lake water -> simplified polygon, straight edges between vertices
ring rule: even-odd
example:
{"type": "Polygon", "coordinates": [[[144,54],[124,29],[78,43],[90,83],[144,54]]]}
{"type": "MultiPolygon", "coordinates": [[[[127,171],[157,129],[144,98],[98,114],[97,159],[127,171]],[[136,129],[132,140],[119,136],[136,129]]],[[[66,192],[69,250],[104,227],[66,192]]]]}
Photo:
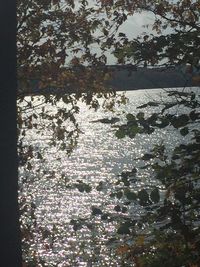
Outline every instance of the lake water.
{"type": "MultiPolygon", "coordinates": [[[[95,112],[80,102],[81,111],[77,118],[81,131],[77,146],[69,158],[65,150],[61,150],[57,147],[49,145],[51,136],[46,128],[42,133],[35,129],[27,130],[27,135],[24,140],[24,144],[32,145],[34,149],[34,157],[30,159],[31,167],[24,166],[19,168],[20,201],[23,213],[22,217],[23,225],[32,232],[32,236],[26,235],[23,247],[26,258],[44,260],[48,267],[54,266],[61,267],[86,267],[121,266],[119,257],[115,254],[117,243],[109,244],[108,240],[114,235],[118,222],[105,222],[98,216],[91,216],[91,206],[99,208],[104,212],[111,212],[117,215],[113,208],[120,200],[109,197],[115,182],[122,171],[130,171],[134,167],[138,167],[142,162],[136,159],[150,150],[153,145],[160,144],[163,139],[169,151],[177,144],[187,140],[172,128],[157,131],[150,135],[138,135],[134,139],[126,138],[119,140],[114,135],[114,129],[111,125],[92,121],[104,118],[118,117],[123,121],[127,112],[135,114],[139,111],[137,107],[149,101],[156,100],[167,100],[165,91],[158,89],[152,90],[142,90],[127,92],[126,96],[130,99],[126,105],[118,107],[116,113],[107,112],[101,109],[95,112]],[[89,192],[81,192],[72,185],[82,182],[89,184],[93,189],[89,192]],[[82,217],[83,227],[78,224],[69,222],[82,217]],[[35,156],[39,151],[43,156],[42,160],[35,156]],[[89,218],[89,224],[84,224],[84,218],[89,218]],[[96,189],[100,182],[102,187],[101,191],[96,189]]],[[[139,179],[137,186],[142,188],[143,185],[156,183],[149,175],[148,171],[143,171],[138,173],[139,179]]],[[[140,212],[135,205],[129,207],[128,213],[138,217],[140,212]]],[[[158,111],[157,106],[142,110],[147,114],[158,111]]],[[[39,102],[38,97],[35,97],[35,106],[39,102]]],[[[47,109],[56,109],[49,105],[47,109]]],[[[175,112],[181,112],[178,108],[175,112]]],[[[59,103],[60,107],[65,104],[59,103]]]]}

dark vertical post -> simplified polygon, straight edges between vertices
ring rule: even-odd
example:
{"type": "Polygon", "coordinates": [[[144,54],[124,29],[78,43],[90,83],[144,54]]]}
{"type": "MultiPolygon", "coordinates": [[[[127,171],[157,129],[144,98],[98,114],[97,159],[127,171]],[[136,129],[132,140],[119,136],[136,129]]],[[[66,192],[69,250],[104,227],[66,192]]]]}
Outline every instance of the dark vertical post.
{"type": "Polygon", "coordinates": [[[18,197],[18,183],[17,160],[17,138],[16,115],[16,93],[17,89],[16,66],[16,2],[13,0],[6,0],[1,3],[0,12],[0,18],[1,22],[0,33],[1,46],[0,51],[0,61],[1,65],[0,72],[0,266],[5,267],[22,267],[21,256],[21,248],[19,224],[18,197]]]}

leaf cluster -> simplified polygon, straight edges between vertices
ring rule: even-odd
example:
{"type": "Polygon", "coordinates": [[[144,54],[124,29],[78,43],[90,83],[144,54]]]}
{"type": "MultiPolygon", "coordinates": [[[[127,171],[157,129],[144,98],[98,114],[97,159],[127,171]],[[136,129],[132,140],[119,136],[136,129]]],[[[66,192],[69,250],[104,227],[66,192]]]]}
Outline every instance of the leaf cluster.
{"type": "MultiPolygon", "coordinates": [[[[171,126],[178,130],[182,136],[188,136],[188,142],[175,146],[171,155],[167,152],[163,143],[154,147],[150,152],[145,154],[140,158],[145,164],[140,168],[151,168],[153,172],[150,172],[152,176],[151,179],[157,180],[158,186],[151,189],[151,185],[147,185],[137,189],[137,173],[134,173],[134,180],[131,172],[121,174],[120,184],[124,183],[120,190],[119,196],[119,189],[111,195],[121,199],[126,203],[131,206],[139,205],[143,211],[139,219],[135,219],[135,226],[124,226],[123,217],[122,218],[122,223],[117,232],[123,235],[128,235],[133,245],[123,252],[123,256],[128,261],[140,262],[140,266],[159,266],[165,262],[165,266],[194,266],[198,266],[200,261],[200,256],[199,252],[200,244],[200,229],[199,225],[200,213],[199,161],[200,157],[199,122],[199,110],[192,108],[200,103],[196,93],[192,98],[193,92],[187,93],[177,91],[173,91],[170,95],[176,95],[177,99],[181,99],[181,105],[188,108],[188,95],[190,99],[190,108],[187,113],[178,115],[168,112],[172,106],[167,103],[158,116],[158,114],[145,118],[144,113],[139,112],[136,116],[129,114],[127,116],[127,124],[120,126],[116,133],[119,139],[125,136],[133,137],[129,134],[133,131],[135,137],[135,128],[141,127],[141,123],[146,124],[154,129],[159,128],[163,128],[171,126]],[[144,239],[141,246],[137,244],[137,239],[142,230],[144,234],[144,239]],[[167,121],[164,125],[160,126],[157,119],[167,121]],[[123,130],[123,136],[118,133],[123,130]],[[164,109],[165,113],[161,113],[164,109]],[[134,250],[137,246],[138,250],[134,250]]],[[[144,134],[144,131],[139,130],[136,134],[144,134]]],[[[141,106],[145,108],[152,103],[141,106]]],[[[128,218],[132,219],[132,215],[128,215],[128,218]]]]}

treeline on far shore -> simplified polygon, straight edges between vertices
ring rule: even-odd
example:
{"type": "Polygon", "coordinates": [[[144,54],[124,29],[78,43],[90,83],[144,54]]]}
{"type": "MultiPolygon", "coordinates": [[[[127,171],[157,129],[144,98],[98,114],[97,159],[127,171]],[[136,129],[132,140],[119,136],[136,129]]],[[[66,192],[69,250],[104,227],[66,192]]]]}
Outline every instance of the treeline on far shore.
{"type": "MultiPolygon", "coordinates": [[[[162,67],[158,68],[153,68],[137,67],[133,65],[130,64],[126,65],[110,65],[97,67],[102,69],[103,71],[109,73],[109,78],[105,80],[105,84],[108,88],[112,88],[118,91],[127,91],[141,89],[166,88],[187,87],[196,86],[200,84],[200,75],[193,76],[193,74],[189,72],[185,72],[183,69],[174,67],[166,68],[162,67]]],[[[34,79],[30,81],[31,87],[27,90],[21,86],[19,81],[18,92],[25,94],[63,94],[67,92],[73,93],[74,90],[67,85],[65,88],[59,88],[52,87],[44,88],[40,88],[40,83],[39,79],[34,79]]],[[[75,67],[72,71],[76,71],[75,67]]],[[[77,69],[78,72],[78,66],[77,69]]]]}

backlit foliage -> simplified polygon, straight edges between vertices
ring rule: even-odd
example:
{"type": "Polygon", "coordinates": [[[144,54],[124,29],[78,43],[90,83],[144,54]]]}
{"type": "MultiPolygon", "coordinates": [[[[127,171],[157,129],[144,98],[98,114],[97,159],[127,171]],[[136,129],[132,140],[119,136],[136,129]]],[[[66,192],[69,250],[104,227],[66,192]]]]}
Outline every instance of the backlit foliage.
{"type": "MultiPolygon", "coordinates": [[[[21,167],[31,171],[32,167],[30,160],[34,157],[42,161],[44,156],[38,151],[34,151],[31,145],[24,145],[23,141],[28,129],[35,129],[40,133],[47,130],[52,136],[52,145],[57,145],[67,153],[71,152],[76,145],[80,132],[76,117],[79,110],[78,99],[95,109],[99,107],[99,98],[104,97],[106,101],[104,106],[112,110],[117,101],[116,94],[113,89],[105,87],[105,83],[112,74],[105,68],[107,61],[106,52],[112,52],[119,64],[131,63],[144,66],[171,65],[179,66],[189,64],[191,72],[197,76],[194,80],[198,82],[200,51],[200,0],[161,1],[102,0],[87,1],[83,0],[19,0],[17,4],[17,27],[18,97],[19,163],[21,167]],[[146,33],[131,40],[119,28],[131,15],[144,11],[154,15],[154,22],[149,26],[154,34],[146,33]],[[66,106],[59,108],[55,114],[47,112],[45,105],[50,103],[56,107],[61,99],[66,106]],[[35,107],[36,95],[44,95],[39,101],[35,107]],[[66,130],[64,124],[67,120],[72,127],[66,130]],[[41,124],[40,117],[44,120],[46,124],[41,124]],[[93,48],[98,46],[98,52],[93,48]]],[[[200,266],[199,192],[200,133],[198,127],[200,117],[199,112],[199,98],[198,91],[189,93],[184,91],[171,91],[174,101],[169,103],[162,103],[160,112],[155,113],[148,117],[142,109],[151,106],[159,107],[160,103],[149,102],[143,106],[137,115],[127,114],[126,123],[119,125],[115,135],[120,139],[126,137],[133,138],[137,135],[151,134],[158,129],[171,127],[179,131],[182,136],[192,135],[188,143],[175,147],[170,157],[166,152],[166,148],[162,144],[154,148],[140,158],[144,168],[150,168],[153,172],[154,178],[159,181],[160,186],[150,187],[133,190],[134,183],[137,179],[137,168],[121,173],[117,184],[118,188],[112,192],[111,197],[123,200],[121,204],[114,207],[115,212],[119,212],[118,218],[112,218],[119,223],[116,233],[119,238],[115,252],[117,257],[121,257],[121,266],[152,267],[160,266],[189,267],[200,266]],[[136,220],[129,215],[127,206],[136,203],[145,211],[141,217],[136,220]],[[177,105],[181,108],[186,106],[189,110],[187,114],[174,114],[169,110],[177,105]],[[142,229],[144,233],[140,235],[142,229]]],[[[27,210],[26,200],[20,200],[21,210],[25,217],[31,216],[32,225],[22,225],[22,231],[24,246],[32,239],[32,233],[35,226],[34,206],[30,207],[30,215],[27,210]]],[[[72,185],[81,192],[89,193],[93,188],[84,183],[78,182],[72,185]]],[[[98,215],[105,221],[113,216],[102,213],[101,209],[91,206],[92,216],[98,215]]],[[[30,266],[45,265],[36,255],[32,255],[32,262],[30,266]]],[[[80,229],[82,222],[72,221],[74,230],[80,229]]],[[[41,232],[45,239],[51,233],[41,232]]]]}

